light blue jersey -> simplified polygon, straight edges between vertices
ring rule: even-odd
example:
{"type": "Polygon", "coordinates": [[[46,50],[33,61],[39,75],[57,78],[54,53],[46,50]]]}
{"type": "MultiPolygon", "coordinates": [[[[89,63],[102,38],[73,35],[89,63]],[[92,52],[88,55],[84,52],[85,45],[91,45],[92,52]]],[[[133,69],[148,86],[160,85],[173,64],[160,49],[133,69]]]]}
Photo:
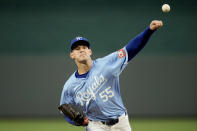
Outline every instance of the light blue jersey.
{"type": "Polygon", "coordinates": [[[106,120],[110,118],[116,118],[120,116],[124,113],[126,112],[126,108],[124,107],[120,93],[119,78],[120,73],[121,73],[126,66],[127,65],[128,57],[127,52],[125,47],[117,51],[106,56],[105,57],[94,60],[92,66],[87,75],[85,78],[77,78],[74,72],[71,76],[67,81],[64,86],[61,97],[60,105],[65,104],[72,104],[81,105],[83,108],[83,110],[88,117],[89,120],[99,121],[104,120],[106,120]]]}

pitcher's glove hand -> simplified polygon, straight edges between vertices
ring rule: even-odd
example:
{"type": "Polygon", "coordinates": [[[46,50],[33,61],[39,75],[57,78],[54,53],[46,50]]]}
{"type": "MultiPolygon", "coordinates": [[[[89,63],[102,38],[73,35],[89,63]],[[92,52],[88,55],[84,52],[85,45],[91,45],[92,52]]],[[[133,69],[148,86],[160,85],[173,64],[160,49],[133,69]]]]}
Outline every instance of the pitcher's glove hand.
{"type": "Polygon", "coordinates": [[[64,104],[58,107],[58,109],[63,112],[63,114],[76,123],[77,126],[87,126],[88,124],[88,119],[83,112],[81,108],[82,107],[71,105],[73,104],[64,104]]]}

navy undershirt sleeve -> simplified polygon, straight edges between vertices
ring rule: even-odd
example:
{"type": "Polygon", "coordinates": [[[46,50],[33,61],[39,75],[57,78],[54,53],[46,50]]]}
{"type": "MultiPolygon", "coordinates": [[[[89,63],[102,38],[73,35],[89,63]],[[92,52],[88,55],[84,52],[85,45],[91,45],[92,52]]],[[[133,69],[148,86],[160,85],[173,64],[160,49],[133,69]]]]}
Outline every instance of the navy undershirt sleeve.
{"type": "Polygon", "coordinates": [[[71,124],[74,125],[76,125],[75,122],[70,119],[66,116],[64,116],[66,121],[71,124]]]}
{"type": "Polygon", "coordinates": [[[152,30],[150,30],[150,26],[148,26],[143,32],[138,35],[133,39],[126,45],[126,49],[128,53],[128,62],[144,47],[148,41],[150,37],[154,31],[152,30]]]}

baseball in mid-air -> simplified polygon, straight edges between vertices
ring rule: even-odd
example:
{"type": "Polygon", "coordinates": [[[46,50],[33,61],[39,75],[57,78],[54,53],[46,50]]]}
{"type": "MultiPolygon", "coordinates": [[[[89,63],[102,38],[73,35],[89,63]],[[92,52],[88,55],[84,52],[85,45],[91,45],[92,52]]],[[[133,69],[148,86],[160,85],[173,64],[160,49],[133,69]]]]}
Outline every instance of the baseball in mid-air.
{"type": "Polygon", "coordinates": [[[170,7],[169,4],[163,4],[162,6],[162,10],[164,13],[168,13],[170,11],[170,7]]]}

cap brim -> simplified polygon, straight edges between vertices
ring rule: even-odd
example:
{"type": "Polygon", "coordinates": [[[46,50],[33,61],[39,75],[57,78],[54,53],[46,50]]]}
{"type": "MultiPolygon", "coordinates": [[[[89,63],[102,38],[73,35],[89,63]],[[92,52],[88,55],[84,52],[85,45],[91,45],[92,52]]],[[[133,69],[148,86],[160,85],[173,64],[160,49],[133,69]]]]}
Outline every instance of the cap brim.
{"type": "Polygon", "coordinates": [[[78,46],[79,45],[84,45],[88,47],[89,49],[90,45],[89,42],[82,40],[78,40],[80,41],[76,41],[76,42],[72,44],[71,49],[72,50],[78,46]]]}

